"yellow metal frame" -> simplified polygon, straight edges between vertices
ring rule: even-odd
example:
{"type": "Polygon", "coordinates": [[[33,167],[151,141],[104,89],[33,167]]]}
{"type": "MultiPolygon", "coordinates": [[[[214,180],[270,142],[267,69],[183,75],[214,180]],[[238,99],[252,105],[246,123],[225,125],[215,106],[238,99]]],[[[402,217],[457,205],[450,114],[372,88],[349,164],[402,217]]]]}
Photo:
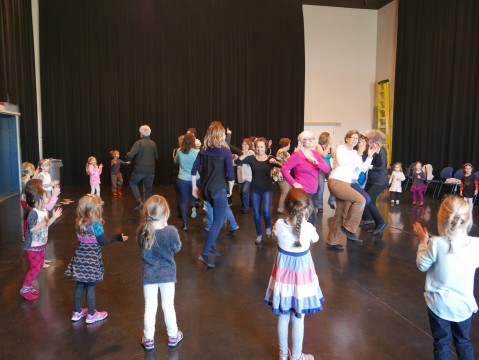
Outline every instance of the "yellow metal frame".
{"type": "Polygon", "coordinates": [[[390,115],[390,107],[389,84],[389,80],[383,80],[378,82],[377,89],[377,100],[378,122],[377,126],[378,130],[382,131],[386,136],[386,146],[388,157],[388,168],[390,167],[392,158],[392,129],[390,115]]]}

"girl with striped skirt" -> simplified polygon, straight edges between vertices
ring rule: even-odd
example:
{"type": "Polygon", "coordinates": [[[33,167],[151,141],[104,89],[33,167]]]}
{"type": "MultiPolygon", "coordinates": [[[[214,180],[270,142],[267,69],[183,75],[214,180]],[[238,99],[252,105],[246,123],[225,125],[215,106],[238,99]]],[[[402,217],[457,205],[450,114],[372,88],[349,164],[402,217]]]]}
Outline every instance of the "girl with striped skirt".
{"type": "Polygon", "coordinates": [[[278,324],[279,348],[279,360],[314,360],[313,355],[302,354],[302,346],[304,334],[304,315],[322,311],[322,304],[324,300],[309,248],[310,244],[318,241],[319,237],[314,226],[306,221],[311,208],[310,197],[303,189],[293,188],[288,193],[285,200],[285,208],[288,214],[288,218],[277,220],[273,230],[279,248],[273,268],[265,298],[265,303],[272,306],[272,312],[279,315],[278,324]],[[288,328],[290,320],[292,324],[292,353],[288,348],[288,328]]]}

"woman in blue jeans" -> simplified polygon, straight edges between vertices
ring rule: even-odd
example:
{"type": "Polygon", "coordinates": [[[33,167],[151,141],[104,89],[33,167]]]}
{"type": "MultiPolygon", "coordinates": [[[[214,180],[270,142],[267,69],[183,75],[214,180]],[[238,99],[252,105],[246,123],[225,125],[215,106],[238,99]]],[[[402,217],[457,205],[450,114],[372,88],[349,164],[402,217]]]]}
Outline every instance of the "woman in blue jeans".
{"type": "Polygon", "coordinates": [[[257,245],[262,243],[262,232],[261,213],[263,214],[266,230],[266,236],[270,238],[272,233],[271,226],[271,209],[273,186],[272,187],[271,171],[274,166],[281,166],[282,164],[266,154],[266,148],[267,140],[262,137],[255,139],[254,146],[255,151],[250,151],[242,154],[236,162],[239,165],[247,164],[251,167],[252,175],[251,190],[255,224],[257,236],[255,241],[257,245]]]}
{"type": "MultiPolygon", "coordinates": [[[[184,137],[181,146],[174,159],[174,163],[179,165],[179,172],[176,185],[177,201],[179,205],[180,212],[183,222],[182,230],[187,232],[187,228],[189,213],[189,209],[192,208],[192,218],[196,217],[196,209],[194,206],[194,200],[191,195],[192,191],[191,170],[199,152],[195,146],[195,136],[188,132],[184,137]]],[[[196,181],[198,182],[200,178],[197,173],[196,181]]]]}
{"type": "Polygon", "coordinates": [[[231,152],[228,148],[224,146],[226,135],[225,129],[220,122],[213,122],[207,130],[203,144],[203,148],[199,153],[194,163],[191,171],[192,189],[192,195],[197,198],[199,195],[199,190],[196,184],[196,173],[199,172],[201,179],[201,186],[203,199],[209,202],[213,209],[213,223],[208,235],[202,251],[198,258],[202,262],[209,268],[215,267],[214,260],[210,258],[215,254],[215,247],[216,241],[226,216],[227,201],[227,197],[231,195],[235,177],[231,152]]]}

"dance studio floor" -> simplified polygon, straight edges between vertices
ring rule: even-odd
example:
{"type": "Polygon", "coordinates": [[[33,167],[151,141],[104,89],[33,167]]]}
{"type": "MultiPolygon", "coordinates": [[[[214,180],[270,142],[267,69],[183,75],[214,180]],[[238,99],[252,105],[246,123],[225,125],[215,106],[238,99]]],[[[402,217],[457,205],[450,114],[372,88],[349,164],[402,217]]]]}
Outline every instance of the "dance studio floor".
{"type": "MultiPolygon", "coordinates": [[[[190,219],[188,232],[179,231],[183,246],[176,258],[178,273],[175,302],[179,328],[184,332],[184,341],[174,350],[169,350],[161,306],[158,311],[154,351],[146,352],[140,344],[143,326],[143,301],[140,251],[135,239],[135,230],[142,219],[141,212],[133,210],[134,202],[129,190],[125,188],[125,196],[120,199],[110,197],[107,186],[103,186],[105,227],[107,234],[121,231],[131,237],[127,243],[115,243],[103,249],[105,279],[96,288],[96,309],[109,311],[109,317],[101,322],[86,326],[84,319],[76,323],[70,321],[73,304],[74,282],[65,279],[63,274],[76,246],[74,223],[77,201],[89,189],[85,187],[64,187],[60,200],[71,199],[73,203],[63,205],[63,215],[50,229],[47,258],[52,260],[51,267],[42,271],[35,286],[41,290],[40,298],[32,302],[22,299],[19,293],[27,268],[23,253],[21,213],[19,195],[0,201],[0,359],[126,359],[212,360],[235,359],[278,359],[277,318],[263,301],[276,251],[273,239],[266,239],[261,247],[254,245],[255,233],[252,213],[241,214],[238,193],[233,194],[233,210],[240,228],[232,238],[226,236],[228,229],[224,228],[218,240],[219,256],[216,269],[207,270],[197,259],[205,239],[202,209],[196,219],[190,219]]],[[[382,237],[373,236],[362,229],[358,234],[364,241],[363,245],[347,244],[344,252],[327,251],[324,242],[333,213],[327,205],[316,226],[322,239],[311,248],[322,290],[326,300],[323,312],[306,316],[303,352],[315,355],[315,359],[341,360],[432,359],[432,343],[423,293],[425,274],[418,271],[415,264],[417,240],[412,233],[412,222],[419,221],[427,226],[431,233],[436,233],[436,212],[440,202],[427,195],[425,207],[413,207],[410,203],[410,194],[405,194],[401,205],[391,207],[385,192],[379,199],[379,207],[389,226],[382,237]]],[[[156,186],[155,191],[169,200],[172,215],[169,223],[181,229],[181,220],[176,217],[175,193],[173,186],[156,186]]],[[[479,319],[476,315],[470,332],[479,359],[479,319]]],[[[474,225],[471,235],[479,236],[478,228],[474,225]]],[[[277,188],[274,197],[274,210],[278,197],[277,188]]]]}

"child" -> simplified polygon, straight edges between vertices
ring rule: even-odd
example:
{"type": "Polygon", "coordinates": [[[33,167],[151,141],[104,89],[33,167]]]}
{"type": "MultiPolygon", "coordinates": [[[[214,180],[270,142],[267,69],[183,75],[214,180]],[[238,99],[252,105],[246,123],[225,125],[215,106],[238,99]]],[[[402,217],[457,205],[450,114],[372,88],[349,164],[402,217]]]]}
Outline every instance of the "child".
{"type": "MultiPolygon", "coordinates": [[[[37,188],[43,189],[42,180],[38,179],[31,179],[25,184],[24,193],[21,195],[25,197],[25,203],[22,199],[22,205],[24,209],[24,217],[23,236],[22,241],[25,241],[26,231],[27,233],[28,220],[27,222],[28,215],[32,208],[31,206],[27,204],[26,199],[26,194],[32,191],[32,189],[37,188]]],[[[51,198],[46,200],[44,207],[47,212],[50,212],[54,207],[58,199],[60,192],[60,186],[56,184],[53,188],[51,198]]],[[[44,260],[43,268],[49,268],[51,260],[44,260]]]]}
{"type": "Polygon", "coordinates": [[[23,162],[22,165],[22,176],[21,180],[22,186],[22,190],[26,189],[25,188],[26,183],[33,178],[35,170],[35,168],[33,164],[29,162],[23,162]]]}
{"type": "Polygon", "coordinates": [[[463,164],[463,172],[464,174],[461,180],[460,189],[460,196],[470,203],[471,212],[472,212],[474,203],[474,198],[478,193],[479,186],[476,178],[474,174],[472,173],[473,169],[472,165],[469,163],[463,164]]]}
{"type": "Polygon", "coordinates": [[[417,205],[417,196],[419,196],[419,205],[422,206],[424,205],[424,193],[427,188],[425,183],[426,181],[426,174],[422,170],[422,162],[416,162],[413,168],[412,174],[413,180],[412,185],[410,190],[413,194],[413,200],[412,205],[417,205]]]}
{"type": "Polygon", "coordinates": [[[119,150],[110,150],[110,155],[112,156],[111,165],[111,171],[112,193],[114,197],[122,197],[122,191],[121,191],[123,183],[123,179],[122,174],[120,170],[121,164],[131,164],[131,161],[124,161],[119,159],[120,155],[119,150]]]}
{"type": "Polygon", "coordinates": [[[86,173],[90,176],[90,180],[91,190],[90,194],[100,196],[100,182],[101,184],[100,176],[102,172],[103,164],[98,165],[97,162],[96,158],[94,156],[90,156],[87,161],[86,168],[86,173]]]}
{"type": "Polygon", "coordinates": [[[48,237],[48,228],[62,213],[62,208],[55,209],[51,218],[48,217],[48,212],[44,207],[46,200],[46,192],[42,187],[37,186],[26,191],[26,202],[33,209],[28,213],[27,222],[27,229],[25,239],[25,253],[29,263],[29,269],[27,273],[22,287],[20,291],[21,296],[28,300],[36,300],[39,296],[39,291],[32,287],[32,283],[38,276],[44,264],[46,250],[48,237]]]}
{"type": "Polygon", "coordinates": [[[413,224],[414,230],[419,239],[416,263],[420,271],[427,272],[424,295],[428,308],[429,321],[433,339],[435,359],[450,359],[452,343],[453,341],[459,359],[474,359],[474,353],[469,333],[471,324],[472,314],[477,312],[478,308],[474,295],[474,280],[475,272],[479,265],[479,238],[467,236],[472,224],[472,215],[470,211],[470,205],[464,200],[454,195],[445,199],[438,210],[438,230],[440,236],[430,238],[427,229],[418,223],[413,224]]]}
{"type": "Polygon", "coordinates": [[[65,272],[65,277],[69,279],[77,282],[74,294],[74,309],[72,314],[71,321],[75,322],[86,316],[86,323],[91,324],[104,319],[109,315],[106,311],[97,311],[95,305],[95,291],[96,283],[103,280],[104,272],[104,268],[102,260],[102,252],[100,246],[105,246],[110,244],[114,241],[127,241],[129,237],[122,234],[113,235],[111,238],[107,238],[104,233],[101,200],[98,196],[89,194],[82,197],[79,201],[76,211],[77,216],[75,223],[78,244],[74,254],[65,272]],[[84,288],[86,293],[87,308],[82,308],[82,298],[84,288]]]}
{"type": "Polygon", "coordinates": [[[311,209],[310,197],[303,189],[293,188],[288,193],[285,200],[285,208],[289,217],[285,219],[278,219],[273,230],[278,242],[279,248],[273,268],[265,298],[265,303],[272,306],[273,313],[279,314],[278,325],[279,344],[280,352],[279,356],[280,360],[314,360],[314,356],[302,354],[302,347],[304,332],[304,315],[321,311],[323,308],[321,304],[324,300],[309,248],[311,243],[317,242],[319,237],[314,226],[306,220],[311,209]],[[292,323],[292,353],[288,348],[288,329],[290,318],[292,323]]]}
{"type": "Polygon", "coordinates": [[[52,182],[50,172],[50,163],[49,159],[41,159],[38,164],[37,173],[39,174],[35,177],[42,180],[43,189],[45,190],[48,199],[52,196],[53,185],[57,185],[58,181],[54,182],[52,182]]]}
{"type": "Polygon", "coordinates": [[[153,195],[144,203],[143,211],[147,222],[140,225],[137,231],[138,246],[142,249],[142,257],[143,263],[142,267],[144,296],[145,300],[144,325],[144,333],[141,342],[146,350],[152,350],[154,346],[154,339],[156,315],[158,303],[158,287],[160,290],[165,322],[167,330],[169,347],[175,347],[183,340],[183,333],[178,329],[174,304],[176,276],[176,266],[173,255],[181,249],[181,243],[177,229],[167,223],[170,213],[169,207],[165,198],[159,195],[153,195]]]}
{"type": "Polygon", "coordinates": [[[390,187],[389,187],[391,202],[393,204],[399,204],[402,190],[401,182],[405,180],[405,176],[403,172],[402,165],[401,163],[395,163],[393,166],[393,170],[389,179],[389,183],[390,187]]]}

